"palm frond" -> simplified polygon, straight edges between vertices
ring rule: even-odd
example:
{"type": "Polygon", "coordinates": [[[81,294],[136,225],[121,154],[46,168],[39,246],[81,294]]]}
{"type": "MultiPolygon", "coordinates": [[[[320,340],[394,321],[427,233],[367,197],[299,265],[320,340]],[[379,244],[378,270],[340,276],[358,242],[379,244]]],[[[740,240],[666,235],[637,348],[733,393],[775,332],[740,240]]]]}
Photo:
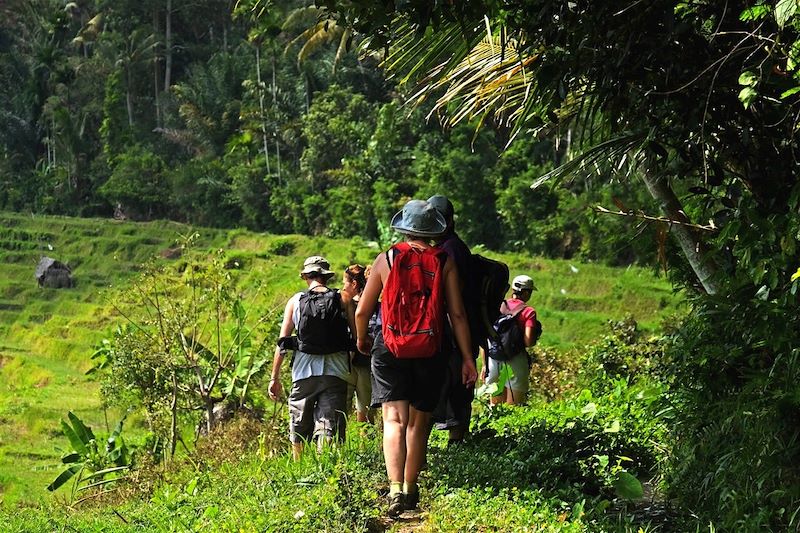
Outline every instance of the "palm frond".
{"type": "MultiPolygon", "coordinates": [[[[336,25],[334,21],[324,21],[316,24],[316,31],[307,36],[304,44],[298,53],[298,62],[302,63],[323,46],[338,38],[343,34],[344,30],[341,26],[336,25]]],[[[302,36],[306,36],[307,31],[302,36]]],[[[309,30],[315,29],[311,27],[309,30]]]]}
{"type": "Polygon", "coordinates": [[[348,27],[344,29],[341,35],[334,62],[334,66],[340,62],[348,51],[350,46],[351,39],[353,35],[352,29],[348,27]]]}
{"type": "Polygon", "coordinates": [[[583,177],[605,171],[617,172],[630,163],[634,163],[640,153],[644,144],[647,140],[647,134],[643,132],[629,132],[602,142],[588,149],[582,151],[579,156],[566,162],[535,180],[531,186],[534,190],[550,180],[557,183],[567,178],[583,177]]]}
{"type": "Polygon", "coordinates": [[[286,31],[298,28],[307,27],[315,21],[316,21],[322,16],[322,10],[315,6],[307,6],[292,10],[288,15],[281,27],[282,31],[286,31]]]}
{"type": "Polygon", "coordinates": [[[404,84],[424,76],[429,77],[436,72],[442,74],[447,72],[467,57],[473,48],[481,40],[483,33],[481,25],[466,28],[455,22],[444,22],[435,30],[429,27],[422,34],[409,22],[399,22],[394,32],[393,51],[387,58],[384,63],[388,70],[396,73],[400,76],[400,83],[404,84]]]}

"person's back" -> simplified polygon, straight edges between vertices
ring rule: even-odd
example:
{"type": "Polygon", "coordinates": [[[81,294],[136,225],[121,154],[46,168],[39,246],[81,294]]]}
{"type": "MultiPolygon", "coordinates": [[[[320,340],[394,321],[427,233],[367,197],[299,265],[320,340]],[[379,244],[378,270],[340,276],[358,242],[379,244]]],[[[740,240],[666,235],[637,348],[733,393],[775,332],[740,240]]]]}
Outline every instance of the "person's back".
{"type": "Polygon", "coordinates": [[[342,440],[344,436],[344,412],[346,403],[347,379],[350,371],[348,345],[352,345],[350,332],[355,330],[354,311],[350,297],[327,287],[327,283],[333,275],[327,260],[319,256],[312,256],[306,260],[300,276],[307,284],[307,290],[296,294],[287,302],[281,327],[279,344],[276,349],[269,389],[270,398],[277,401],[281,394],[280,369],[287,352],[285,340],[290,338],[292,331],[298,330],[297,344],[291,366],[292,376],[292,387],[289,395],[290,435],[294,456],[298,457],[305,442],[317,437],[321,443],[335,436],[342,440]]]}
{"type": "Polygon", "coordinates": [[[530,363],[526,348],[534,345],[537,339],[536,334],[536,325],[537,321],[535,308],[526,305],[536,287],[531,278],[526,275],[515,276],[512,282],[512,297],[501,304],[500,313],[506,315],[512,315],[522,332],[522,342],[524,346],[515,354],[504,354],[502,359],[495,359],[484,353],[482,376],[487,383],[497,383],[504,364],[512,369],[512,376],[507,380],[503,393],[492,398],[492,403],[504,403],[515,404],[524,403],[529,389],[529,381],[530,363]]]}
{"type": "MultiPolygon", "coordinates": [[[[408,245],[380,254],[376,259],[356,313],[359,351],[371,353],[373,378],[373,405],[382,405],[384,428],[384,453],[390,485],[390,499],[389,514],[395,516],[405,509],[415,507],[418,500],[417,480],[426,448],[431,412],[436,405],[444,381],[446,361],[441,353],[413,353],[393,354],[387,348],[382,338],[388,327],[387,314],[396,310],[387,307],[392,295],[385,294],[382,313],[383,327],[373,340],[369,333],[369,321],[376,307],[381,291],[388,285],[390,275],[402,275],[397,271],[392,271],[392,264],[401,253],[428,253],[430,246],[427,240],[441,235],[446,227],[443,217],[427,202],[412,199],[392,220],[392,228],[406,236],[408,245]]],[[[439,272],[446,303],[446,309],[463,357],[463,381],[474,383],[476,376],[474,363],[469,353],[470,340],[455,266],[451,259],[442,259],[439,272]]],[[[402,305],[394,302],[391,306],[402,305]]]]}
{"type": "MultiPolygon", "coordinates": [[[[369,354],[363,354],[356,349],[351,351],[351,371],[348,381],[347,412],[351,411],[353,395],[356,399],[356,416],[358,422],[372,422],[372,410],[370,409],[372,389],[371,384],[371,362],[369,354]]],[[[351,297],[353,301],[357,303],[366,284],[368,268],[358,263],[350,266],[344,271],[342,293],[351,297]]]]}

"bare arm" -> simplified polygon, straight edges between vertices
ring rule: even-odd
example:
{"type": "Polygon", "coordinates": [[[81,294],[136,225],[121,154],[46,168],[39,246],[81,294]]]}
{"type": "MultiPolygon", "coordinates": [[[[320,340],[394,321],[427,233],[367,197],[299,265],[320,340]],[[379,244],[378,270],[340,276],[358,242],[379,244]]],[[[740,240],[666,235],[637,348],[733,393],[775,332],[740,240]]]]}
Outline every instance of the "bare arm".
{"type": "Polygon", "coordinates": [[[446,301],[448,314],[459,349],[462,355],[462,380],[465,385],[474,384],[477,378],[477,373],[471,351],[471,338],[466,315],[459,287],[459,276],[453,262],[448,258],[444,268],[446,301]]]}
{"type": "MultiPolygon", "coordinates": [[[[284,357],[284,353],[280,347],[276,346],[271,377],[269,384],[269,395],[272,400],[277,400],[280,394],[282,387],[280,380],[280,370],[284,357]]],[[[285,309],[279,337],[289,336],[293,332],[294,328],[292,317],[294,311],[295,299],[293,296],[287,303],[285,309]]]]}
{"type": "MultiPolygon", "coordinates": [[[[534,345],[536,341],[535,336],[535,327],[526,325],[523,332],[524,336],[524,343],[527,348],[534,345]]],[[[535,325],[537,317],[535,309],[533,310],[533,314],[531,318],[535,325]]]]}
{"type": "Polygon", "coordinates": [[[351,296],[343,292],[340,292],[342,299],[342,303],[351,336],[355,341],[356,337],[356,330],[355,315],[356,303],[351,296]]]}
{"type": "Polygon", "coordinates": [[[526,326],[524,329],[524,343],[526,347],[530,347],[530,346],[534,345],[535,341],[534,332],[534,326],[526,326]]]}
{"type": "Polygon", "coordinates": [[[371,349],[372,340],[369,336],[368,332],[369,320],[375,311],[376,306],[382,290],[384,282],[389,270],[386,260],[385,253],[381,253],[376,258],[373,264],[372,270],[358,304],[355,314],[355,318],[358,350],[362,353],[369,354],[371,349]]]}

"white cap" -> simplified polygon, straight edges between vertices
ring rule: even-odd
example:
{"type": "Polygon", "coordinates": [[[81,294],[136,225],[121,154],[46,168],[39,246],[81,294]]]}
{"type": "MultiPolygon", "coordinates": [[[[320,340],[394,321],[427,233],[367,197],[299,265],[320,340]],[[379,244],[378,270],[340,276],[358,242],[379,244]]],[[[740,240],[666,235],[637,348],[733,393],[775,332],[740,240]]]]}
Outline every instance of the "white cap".
{"type": "Polygon", "coordinates": [[[519,275],[514,278],[511,285],[514,291],[537,290],[531,277],[524,275],[519,275]]]}

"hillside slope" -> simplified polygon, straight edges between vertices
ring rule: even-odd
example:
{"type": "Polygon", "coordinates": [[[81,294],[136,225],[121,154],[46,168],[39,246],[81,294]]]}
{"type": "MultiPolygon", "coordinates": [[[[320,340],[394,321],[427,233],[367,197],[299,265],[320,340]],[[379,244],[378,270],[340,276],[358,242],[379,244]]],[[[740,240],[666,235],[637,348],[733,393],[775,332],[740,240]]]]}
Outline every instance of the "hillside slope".
{"type": "MultiPolygon", "coordinates": [[[[77,219],[0,213],[0,444],[0,501],[38,500],[47,494],[44,488],[54,477],[60,454],[56,448],[62,440],[58,422],[71,409],[93,427],[103,427],[118,414],[103,412],[98,393],[99,385],[85,376],[94,346],[123,320],[108,302],[113,290],[123,290],[147,260],[166,261],[178,238],[198,232],[197,250],[221,250],[238,262],[242,294],[251,296],[260,284],[258,308],[280,309],[289,295],[303,286],[296,273],[307,255],[324,254],[337,272],[354,262],[369,263],[378,251],[377,245],[354,238],[350,240],[257,234],[240,230],[197,229],[171,222],[138,223],[93,219],[77,219]],[[39,289],[33,275],[40,257],[46,255],[70,265],[77,285],[71,289],[39,289]]],[[[596,265],[487,253],[508,263],[513,275],[525,272],[533,276],[539,289],[532,301],[539,311],[545,330],[540,344],[562,349],[580,346],[599,335],[608,320],[632,314],[645,329],[655,330],[661,320],[675,312],[680,300],[664,281],[639,268],[617,269],[596,265]]]]}

